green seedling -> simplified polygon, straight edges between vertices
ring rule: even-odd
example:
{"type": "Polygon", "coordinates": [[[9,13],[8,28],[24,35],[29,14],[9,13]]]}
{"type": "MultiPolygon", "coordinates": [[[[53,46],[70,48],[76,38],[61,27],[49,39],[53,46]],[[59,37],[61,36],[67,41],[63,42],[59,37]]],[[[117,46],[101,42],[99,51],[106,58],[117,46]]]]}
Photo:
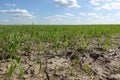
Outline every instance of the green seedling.
{"type": "Polygon", "coordinates": [[[87,72],[88,76],[91,76],[92,75],[91,70],[88,64],[85,64],[85,71],[87,72]]]}
{"type": "Polygon", "coordinates": [[[71,73],[72,76],[73,72],[76,68],[78,63],[79,63],[80,59],[81,58],[76,58],[73,62],[71,73]]]}
{"type": "Polygon", "coordinates": [[[5,80],[8,78],[10,78],[16,67],[18,68],[22,76],[23,77],[24,77],[24,73],[22,68],[20,64],[19,65],[20,60],[21,59],[16,57],[15,59],[12,59],[13,63],[12,61],[11,66],[8,71],[5,77],[5,80]]]}
{"type": "Polygon", "coordinates": [[[80,58],[76,58],[73,63],[73,68],[75,69],[80,60],[80,58]]]}
{"type": "Polygon", "coordinates": [[[26,54],[27,53],[28,53],[30,49],[30,45],[26,44],[28,45],[24,48],[26,54]]]}
{"type": "Polygon", "coordinates": [[[10,80],[10,78],[16,66],[16,65],[11,64],[11,66],[8,71],[6,75],[4,80],[7,80],[8,77],[9,79],[10,80]]]}
{"type": "Polygon", "coordinates": [[[114,66],[113,73],[114,71],[114,74],[120,73],[120,67],[118,66],[114,66]]]}
{"type": "Polygon", "coordinates": [[[18,60],[15,59],[14,62],[16,66],[19,70],[23,78],[24,76],[24,72],[21,66],[19,61],[20,61],[20,58],[18,62],[18,60]]]}
{"type": "Polygon", "coordinates": [[[42,66],[42,61],[43,57],[41,53],[39,56],[40,65],[38,66],[40,66],[39,70],[41,70],[42,66]]]}
{"type": "Polygon", "coordinates": [[[78,40],[78,44],[76,45],[78,45],[76,50],[78,51],[82,51],[86,49],[88,45],[87,46],[87,42],[83,37],[82,40],[81,38],[79,42],[78,40]]]}
{"type": "Polygon", "coordinates": [[[69,46],[69,41],[66,37],[65,43],[64,41],[64,46],[65,48],[69,46]]]}
{"type": "Polygon", "coordinates": [[[57,70],[57,65],[56,63],[54,70],[54,75],[58,74],[55,72],[57,72],[56,68],[57,70]]]}
{"type": "Polygon", "coordinates": [[[106,43],[107,44],[102,45],[102,49],[105,51],[109,49],[110,45],[106,43]]]}
{"type": "Polygon", "coordinates": [[[16,53],[18,48],[20,48],[20,44],[21,44],[19,41],[17,36],[13,34],[11,35],[10,36],[10,40],[8,42],[8,51],[10,55],[10,60],[11,66],[8,71],[5,78],[6,80],[8,76],[9,79],[17,66],[17,68],[18,68],[23,78],[23,73],[24,75],[23,70],[21,66],[20,63],[21,55],[19,59],[16,54],[14,53],[16,53]]]}

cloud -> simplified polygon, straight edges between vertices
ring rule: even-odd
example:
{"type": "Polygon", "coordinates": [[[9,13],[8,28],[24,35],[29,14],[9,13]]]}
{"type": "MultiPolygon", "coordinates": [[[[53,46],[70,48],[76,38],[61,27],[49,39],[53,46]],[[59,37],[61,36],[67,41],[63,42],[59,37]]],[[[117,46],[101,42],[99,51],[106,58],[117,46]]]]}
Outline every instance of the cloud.
{"type": "Polygon", "coordinates": [[[104,17],[100,15],[102,14],[101,13],[97,13],[93,12],[89,13],[85,13],[81,12],[80,15],[81,16],[85,17],[89,18],[87,17],[91,18],[102,19],[104,17]]]}
{"type": "Polygon", "coordinates": [[[120,0],[90,0],[90,3],[93,7],[94,5],[95,10],[99,10],[97,11],[102,10],[119,10],[120,8],[120,0]]]}
{"type": "Polygon", "coordinates": [[[80,15],[81,16],[86,16],[86,14],[81,12],[80,15]]]}
{"type": "Polygon", "coordinates": [[[112,1],[114,0],[91,0],[89,1],[91,5],[96,6],[100,6],[105,4],[106,3],[110,3],[115,1],[119,1],[117,0],[112,1]]]}
{"type": "Polygon", "coordinates": [[[29,13],[26,9],[11,9],[7,10],[0,10],[0,13],[11,15],[15,17],[16,18],[24,18],[33,19],[35,17],[33,15],[29,13]]]}
{"type": "Polygon", "coordinates": [[[96,19],[101,19],[103,17],[96,13],[88,13],[87,15],[91,17],[98,18],[96,19]]]}
{"type": "Polygon", "coordinates": [[[100,1],[102,0],[90,0],[90,2],[91,4],[97,6],[95,5],[100,5],[100,1]]]}
{"type": "Polygon", "coordinates": [[[6,23],[10,21],[9,20],[1,19],[0,18],[0,22],[6,23]]]}
{"type": "Polygon", "coordinates": [[[61,7],[62,6],[72,8],[80,8],[80,6],[77,1],[78,0],[54,0],[54,1],[56,5],[56,6],[61,7]]]}
{"type": "Polygon", "coordinates": [[[116,12],[118,13],[115,13],[115,17],[116,16],[120,17],[120,12],[116,12]]]}
{"type": "Polygon", "coordinates": [[[10,7],[15,7],[17,5],[15,4],[11,4],[8,3],[4,5],[10,7]]]}
{"type": "Polygon", "coordinates": [[[70,13],[66,13],[65,15],[70,17],[74,16],[74,15],[70,13]]]}
{"type": "Polygon", "coordinates": [[[46,19],[52,20],[53,21],[58,20],[62,20],[67,19],[74,16],[74,15],[70,13],[66,13],[65,15],[55,15],[46,17],[46,19]]]}
{"type": "Polygon", "coordinates": [[[120,9],[120,2],[110,2],[112,3],[107,3],[102,6],[99,8],[97,9],[102,10],[111,10],[120,9]]]}

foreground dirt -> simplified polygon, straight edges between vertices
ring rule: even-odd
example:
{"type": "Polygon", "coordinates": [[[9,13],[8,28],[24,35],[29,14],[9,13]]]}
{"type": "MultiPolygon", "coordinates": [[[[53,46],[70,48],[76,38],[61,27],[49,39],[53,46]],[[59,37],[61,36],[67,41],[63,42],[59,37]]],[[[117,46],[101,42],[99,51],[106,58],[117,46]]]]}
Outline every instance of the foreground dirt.
{"type": "MultiPolygon", "coordinates": [[[[100,48],[96,46],[94,47],[92,47],[86,50],[82,50],[78,51],[70,49],[71,48],[65,49],[61,49],[56,51],[47,49],[42,51],[39,51],[36,47],[36,43],[32,43],[30,44],[34,46],[34,48],[27,52],[23,51],[18,51],[18,57],[20,53],[21,56],[22,54],[21,62],[20,60],[21,65],[24,70],[24,78],[22,78],[20,73],[18,69],[16,68],[10,79],[11,80],[120,80],[120,37],[119,39],[118,37],[117,42],[119,46],[118,47],[114,49],[110,49],[106,51],[104,51],[100,48]]],[[[4,80],[6,74],[10,66],[10,62],[9,58],[5,57],[5,59],[0,59],[0,80],[4,80]]]]}

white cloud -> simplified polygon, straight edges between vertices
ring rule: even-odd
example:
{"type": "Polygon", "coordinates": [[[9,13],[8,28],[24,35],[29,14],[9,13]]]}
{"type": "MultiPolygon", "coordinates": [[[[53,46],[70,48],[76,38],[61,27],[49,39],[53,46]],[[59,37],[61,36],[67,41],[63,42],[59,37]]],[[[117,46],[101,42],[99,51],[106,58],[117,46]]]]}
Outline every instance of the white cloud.
{"type": "Polygon", "coordinates": [[[0,10],[0,13],[2,13],[14,16],[16,18],[26,18],[33,19],[35,17],[33,15],[29,13],[26,9],[12,9],[8,10],[0,10]]]}
{"type": "Polygon", "coordinates": [[[0,24],[5,24],[5,25],[10,23],[11,20],[5,19],[6,18],[1,18],[0,20],[0,24]]]}
{"type": "Polygon", "coordinates": [[[111,10],[116,9],[120,9],[120,0],[119,2],[115,2],[107,3],[100,7],[99,9],[102,10],[107,10],[107,9],[111,10]]]}
{"type": "Polygon", "coordinates": [[[91,18],[102,19],[103,17],[102,18],[101,13],[97,13],[93,12],[89,13],[85,13],[81,12],[80,15],[81,16],[85,17],[89,18],[87,17],[91,18]]]}
{"type": "Polygon", "coordinates": [[[100,0],[90,0],[90,3],[93,5],[100,5],[100,0]]]}
{"type": "Polygon", "coordinates": [[[1,19],[0,18],[0,22],[6,23],[10,21],[9,20],[1,19]]]}
{"type": "Polygon", "coordinates": [[[90,3],[93,7],[94,5],[95,10],[119,10],[120,8],[120,0],[90,0],[90,3]]]}
{"type": "Polygon", "coordinates": [[[120,12],[116,12],[118,13],[115,13],[115,17],[116,16],[120,17],[120,12]]]}
{"type": "Polygon", "coordinates": [[[103,17],[96,13],[88,13],[87,15],[91,17],[98,18],[99,19],[103,17]]]}
{"type": "Polygon", "coordinates": [[[100,24],[119,24],[120,22],[119,23],[120,19],[120,11],[118,12],[110,12],[104,13],[100,12],[96,12],[82,13],[83,14],[87,16],[83,16],[81,15],[80,17],[82,20],[83,18],[85,23],[88,23],[97,24],[95,23],[100,24]]]}
{"type": "Polygon", "coordinates": [[[74,16],[74,15],[70,13],[67,13],[63,15],[56,15],[45,17],[48,19],[53,21],[58,20],[62,20],[67,19],[74,16]]]}
{"type": "Polygon", "coordinates": [[[80,15],[81,16],[86,16],[86,14],[81,12],[80,15]]]}
{"type": "Polygon", "coordinates": [[[54,0],[54,1],[56,5],[56,6],[60,7],[58,6],[65,6],[71,8],[80,8],[80,6],[77,1],[78,0],[54,0]]]}
{"type": "Polygon", "coordinates": [[[70,17],[74,16],[74,15],[70,13],[66,13],[66,16],[72,16],[70,17]]]}
{"type": "Polygon", "coordinates": [[[91,5],[95,6],[104,5],[105,3],[109,3],[110,1],[110,3],[114,1],[119,1],[117,0],[91,0],[89,1],[91,5]]]}
{"type": "Polygon", "coordinates": [[[15,7],[17,5],[15,4],[11,4],[8,3],[4,5],[10,7],[15,7]]]}

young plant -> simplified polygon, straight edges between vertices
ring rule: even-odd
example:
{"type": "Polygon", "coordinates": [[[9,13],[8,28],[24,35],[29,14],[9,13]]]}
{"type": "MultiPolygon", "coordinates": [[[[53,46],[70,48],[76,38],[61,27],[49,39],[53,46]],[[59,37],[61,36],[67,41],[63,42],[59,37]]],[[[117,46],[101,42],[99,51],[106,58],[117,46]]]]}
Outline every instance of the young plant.
{"type": "Polygon", "coordinates": [[[80,59],[81,58],[76,58],[73,62],[71,73],[71,75],[73,75],[73,71],[76,69],[78,62],[79,64],[80,59]]]}
{"type": "Polygon", "coordinates": [[[114,66],[113,73],[116,74],[120,73],[120,67],[118,66],[114,66]]]}
{"type": "Polygon", "coordinates": [[[88,76],[91,76],[92,75],[91,70],[88,64],[85,64],[85,71],[87,72],[88,76]]]}
{"type": "Polygon", "coordinates": [[[57,72],[56,68],[57,70],[57,65],[56,63],[54,70],[54,75],[58,74],[55,72],[57,72]]]}
{"type": "Polygon", "coordinates": [[[88,45],[87,46],[87,41],[83,38],[81,38],[79,42],[78,40],[78,44],[76,45],[78,45],[76,49],[78,51],[82,51],[86,49],[88,45]]]}
{"type": "Polygon", "coordinates": [[[39,70],[41,70],[42,66],[42,61],[43,57],[41,53],[39,56],[39,61],[40,63],[39,68],[40,66],[39,70]]]}
{"type": "Polygon", "coordinates": [[[69,45],[69,41],[66,37],[66,39],[64,43],[64,48],[67,48],[69,45]]]}
{"type": "Polygon", "coordinates": [[[18,34],[17,36],[13,34],[9,36],[11,37],[10,38],[8,42],[7,48],[10,56],[10,60],[11,66],[8,71],[5,77],[5,80],[8,78],[10,78],[16,67],[18,68],[22,76],[23,77],[24,77],[24,73],[22,68],[20,64],[21,55],[19,58],[18,58],[16,54],[14,53],[16,53],[18,48],[20,48],[21,42],[19,41],[18,34]]]}

